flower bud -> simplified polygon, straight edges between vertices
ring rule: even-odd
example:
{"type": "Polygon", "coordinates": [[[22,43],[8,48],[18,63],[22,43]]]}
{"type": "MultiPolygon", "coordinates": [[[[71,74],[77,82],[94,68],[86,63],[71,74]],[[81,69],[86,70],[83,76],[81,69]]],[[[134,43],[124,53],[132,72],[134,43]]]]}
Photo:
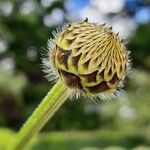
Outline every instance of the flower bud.
{"type": "Polygon", "coordinates": [[[118,34],[113,33],[111,28],[107,28],[104,23],[102,26],[95,23],[90,23],[86,20],[79,23],[72,23],[61,32],[58,35],[54,40],[54,46],[50,55],[53,66],[58,72],[62,81],[63,81],[66,86],[72,89],[77,89],[89,95],[94,95],[102,93],[112,93],[116,91],[120,85],[121,81],[125,78],[128,68],[128,54],[125,47],[123,42],[118,36],[118,34]]]}

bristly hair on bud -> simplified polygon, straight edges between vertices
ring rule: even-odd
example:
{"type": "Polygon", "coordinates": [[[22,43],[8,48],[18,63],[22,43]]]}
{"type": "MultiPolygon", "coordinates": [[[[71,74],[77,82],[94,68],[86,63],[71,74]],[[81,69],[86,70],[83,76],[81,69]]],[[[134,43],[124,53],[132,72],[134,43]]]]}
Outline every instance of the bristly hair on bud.
{"type": "Polygon", "coordinates": [[[122,93],[123,82],[129,71],[130,65],[129,52],[127,51],[123,41],[119,37],[117,32],[117,34],[112,31],[112,27],[109,28],[105,26],[105,24],[100,25],[96,23],[89,23],[87,18],[81,22],[77,22],[67,25],[59,31],[54,33],[54,39],[48,40],[48,51],[47,58],[43,59],[44,72],[46,73],[49,80],[55,79],[56,80],[60,79],[66,86],[71,93],[77,97],[81,95],[90,98],[94,99],[98,97],[108,100],[112,97],[114,97],[120,93],[122,93]]]}

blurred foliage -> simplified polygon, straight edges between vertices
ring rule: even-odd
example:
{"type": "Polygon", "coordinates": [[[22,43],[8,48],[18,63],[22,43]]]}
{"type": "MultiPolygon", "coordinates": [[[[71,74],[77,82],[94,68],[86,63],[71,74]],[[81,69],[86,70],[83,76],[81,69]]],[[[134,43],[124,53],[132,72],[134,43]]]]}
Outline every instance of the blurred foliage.
{"type": "MultiPolygon", "coordinates": [[[[101,149],[110,150],[120,150],[134,148],[134,150],[147,150],[150,145],[150,115],[149,111],[150,103],[150,36],[150,25],[148,24],[138,25],[137,29],[130,38],[126,48],[131,51],[131,55],[133,66],[130,77],[128,80],[128,86],[125,87],[127,92],[120,100],[114,100],[102,103],[100,102],[96,105],[93,101],[85,100],[81,98],[78,100],[68,100],[52,119],[51,122],[46,125],[42,131],[44,132],[31,143],[30,148],[37,150],[46,149],[61,150],[65,149],[97,150],[101,149]],[[53,131],[56,130],[62,132],[57,132],[47,133],[47,131],[53,131]]],[[[45,8],[40,4],[40,0],[35,1],[37,9],[29,13],[21,13],[20,7],[25,1],[9,0],[6,1],[2,0],[0,3],[0,8],[4,2],[10,2],[13,6],[12,14],[6,15],[0,10],[0,39],[6,42],[7,46],[7,50],[0,52],[0,127],[2,128],[0,131],[0,150],[3,150],[14,134],[13,132],[5,128],[9,128],[18,131],[20,127],[37,106],[52,86],[46,79],[44,79],[41,67],[41,54],[45,53],[47,40],[48,38],[52,37],[52,30],[58,26],[46,27],[43,22],[44,16],[56,8],[60,8],[64,11],[63,1],[54,1],[51,6],[45,8]],[[14,65],[14,68],[9,68],[9,66],[14,65]]]]}
{"type": "MultiPolygon", "coordinates": [[[[145,146],[148,144],[148,139],[144,137],[141,130],[135,130],[133,127],[132,131],[124,130],[125,131],[120,130],[116,130],[104,129],[93,131],[88,131],[82,132],[84,131],[58,132],[54,132],[43,134],[41,134],[33,138],[32,140],[25,150],[42,150],[40,149],[48,150],[52,149],[53,150],[104,150],[122,150],[131,149],[138,150],[139,146],[144,148],[140,150],[147,150],[149,146],[145,146]]],[[[0,150],[5,150],[7,145],[11,140],[14,135],[15,134],[11,131],[7,129],[3,128],[4,129],[0,129],[0,150]]]]}
{"type": "Polygon", "coordinates": [[[150,70],[150,45],[149,47],[150,39],[150,24],[147,24],[139,26],[137,30],[136,31],[136,32],[129,43],[129,45],[128,46],[131,51],[131,55],[133,60],[133,64],[136,68],[138,66],[143,67],[149,70],[150,70]]]}

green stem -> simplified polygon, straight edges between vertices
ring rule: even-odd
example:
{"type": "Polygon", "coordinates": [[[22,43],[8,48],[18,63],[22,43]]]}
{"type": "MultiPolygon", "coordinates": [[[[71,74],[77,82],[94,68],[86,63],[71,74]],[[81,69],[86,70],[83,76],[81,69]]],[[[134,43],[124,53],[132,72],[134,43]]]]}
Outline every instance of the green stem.
{"type": "Polygon", "coordinates": [[[8,147],[8,150],[22,150],[25,146],[36,133],[40,130],[53,115],[65,101],[69,95],[68,94],[66,86],[59,80],[54,86],[52,89],[42,101],[40,104],[27,121],[23,126],[20,131],[13,140],[8,147]]]}

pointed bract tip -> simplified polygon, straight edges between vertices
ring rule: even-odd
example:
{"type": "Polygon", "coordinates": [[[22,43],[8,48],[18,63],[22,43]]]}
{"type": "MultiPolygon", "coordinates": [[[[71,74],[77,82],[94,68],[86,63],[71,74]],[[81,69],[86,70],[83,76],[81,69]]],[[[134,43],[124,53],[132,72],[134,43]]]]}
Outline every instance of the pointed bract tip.
{"type": "Polygon", "coordinates": [[[87,16],[83,22],[88,22],[88,19],[87,16]]]}
{"type": "Polygon", "coordinates": [[[124,43],[125,41],[125,39],[122,39],[121,42],[124,43]]]}
{"type": "Polygon", "coordinates": [[[116,35],[118,36],[119,35],[119,31],[116,35]]]}
{"type": "Polygon", "coordinates": [[[68,26],[69,27],[72,25],[69,23],[68,26]]]}
{"type": "Polygon", "coordinates": [[[112,30],[112,26],[108,28],[110,29],[111,30],[112,30]]]}
{"type": "Polygon", "coordinates": [[[105,23],[103,24],[101,25],[104,26],[107,24],[105,23]]]}

